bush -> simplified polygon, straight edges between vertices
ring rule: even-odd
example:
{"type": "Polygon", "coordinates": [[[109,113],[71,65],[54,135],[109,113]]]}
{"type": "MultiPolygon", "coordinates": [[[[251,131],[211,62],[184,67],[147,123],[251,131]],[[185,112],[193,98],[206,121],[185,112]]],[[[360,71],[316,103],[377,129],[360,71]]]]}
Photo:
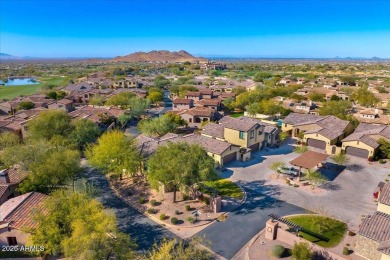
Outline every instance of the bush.
{"type": "Polygon", "coordinates": [[[152,208],[150,208],[146,211],[150,214],[156,214],[158,211],[159,210],[152,208]]]}
{"type": "Polygon", "coordinates": [[[280,258],[284,255],[285,251],[285,250],[284,246],[280,245],[274,245],[272,248],[272,255],[275,257],[280,258]]]}
{"type": "Polygon", "coordinates": [[[187,211],[191,211],[191,206],[189,205],[185,205],[185,210],[187,211]]]}
{"type": "Polygon", "coordinates": [[[194,224],[196,220],[191,216],[187,218],[187,221],[191,223],[192,224],[194,224]]]}
{"type": "Polygon", "coordinates": [[[176,217],[172,217],[174,218],[171,218],[171,222],[174,226],[175,225],[178,223],[178,219],[176,217]]]}
{"type": "Polygon", "coordinates": [[[380,159],[379,160],[380,165],[381,164],[385,164],[386,162],[386,160],[380,159]]]}
{"type": "Polygon", "coordinates": [[[146,198],[142,197],[139,198],[139,203],[141,204],[145,204],[147,202],[146,198]]]}
{"type": "Polygon", "coordinates": [[[350,250],[346,247],[344,247],[342,251],[343,255],[349,255],[350,254],[350,250]]]}
{"type": "Polygon", "coordinates": [[[207,197],[203,196],[201,200],[201,201],[207,205],[210,205],[210,199],[207,197]]]}
{"type": "Polygon", "coordinates": [[[150,205],[152,206],[156,206],[157,204],[156,199],[155,201],[154,199],[150,201],[150,205]]]}
{"type": "Polygon", "coordinates": [[[291,181],[288,179],[286,179],[286,184],[290,185],[291,181]]]}
{"type": "Polygon", "coordinates": [[[191,198],[192,197],[186,194],[183,194],[183,200],[190,200],[191,198]]]}
{"type": "Polygon", "coordinates": [[[297,184],[292,185],[296,188],[300,186],[297,184]]]}
{"type": "Polygon", "coordinates": [[[355,236],[357,234],[352,231],[348,231],[348,235],[351,236],[355,236]]]}
{"type": "Polygon", "coordinates": [[[313,255],[313,254],[311,251],[309,244],[304,242],[299,242],[301,243],[295,243],[292,249],[292,259],[299,260],[311,260],[313,255]]]}
{"type": "Polygon", "coordinates": [[[175,210],[175,215],[179,215],[180,213],[180,211],[179,210],[175,210]]]}
{"type": "Polygon", "coordinates": [[[166,215],[164,214],[160,214],[159,219],[161,220],[165,220],[166,219],[166,215]]]}

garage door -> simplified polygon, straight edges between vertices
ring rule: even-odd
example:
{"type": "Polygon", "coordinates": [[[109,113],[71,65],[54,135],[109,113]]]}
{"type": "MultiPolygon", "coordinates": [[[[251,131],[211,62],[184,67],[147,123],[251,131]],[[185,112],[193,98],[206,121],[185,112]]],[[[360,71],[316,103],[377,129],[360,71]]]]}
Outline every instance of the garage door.
{"type": "Polygon", "coordinates": [[[252,150],[255,151],[259,150],[260,144],[261,143],[257,143],[255,144],[254,144],[248,147],[252,150]]]}
{"type": "Polygon", "coordinates": [[[223,162],[224,165],[229,162],[236,160],[236,153],[233,153],[229,154],[225,156],[224,155],[223,162]]]}
{"type": "Polygon", "coordinates": [[[359,157],[364,158],[368,158],[369,152],[368,150],[348,146],[346,149],[346,154],[359,157]]]}
{"type": "Polygon", "coordinates": [[[325,149],[326,147],[326,142],[324,141],[313,139],[308,139],[307,144],[309,146],[321,149],[325,149]]]}

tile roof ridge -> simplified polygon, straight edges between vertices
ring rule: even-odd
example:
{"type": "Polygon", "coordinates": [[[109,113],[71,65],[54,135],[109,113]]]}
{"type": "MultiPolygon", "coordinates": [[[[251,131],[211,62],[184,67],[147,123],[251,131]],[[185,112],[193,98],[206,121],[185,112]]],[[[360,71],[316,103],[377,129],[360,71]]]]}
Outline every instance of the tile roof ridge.
{"type": "Polygon", "coordinates": [[[26,200],[32,196],[35,192],[33,192],[35,191],[31,192],[24,195],[27,195],[24,199],[19,202],[21,203],[19,203],[6,215],[5,215],[3,220],[4,220],[10,216],[25,203],[26,200]]]}

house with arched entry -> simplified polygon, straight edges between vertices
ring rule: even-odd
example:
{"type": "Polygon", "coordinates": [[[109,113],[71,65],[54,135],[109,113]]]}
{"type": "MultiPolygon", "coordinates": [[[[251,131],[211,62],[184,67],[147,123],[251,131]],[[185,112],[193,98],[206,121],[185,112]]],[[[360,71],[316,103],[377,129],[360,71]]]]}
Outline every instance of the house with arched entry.
{"type": "Polygon", "coordinates": [[[290,113],[282,122],[282,131],[287,132],[293,137],[299,138],[309,146],[323,150],[329,154],[334,154],[341,151],[341,141],[353,131],[353,125],[348,121],[342,120],[334,116],[321,116],[310,114],[306,114],[290,113]]]}

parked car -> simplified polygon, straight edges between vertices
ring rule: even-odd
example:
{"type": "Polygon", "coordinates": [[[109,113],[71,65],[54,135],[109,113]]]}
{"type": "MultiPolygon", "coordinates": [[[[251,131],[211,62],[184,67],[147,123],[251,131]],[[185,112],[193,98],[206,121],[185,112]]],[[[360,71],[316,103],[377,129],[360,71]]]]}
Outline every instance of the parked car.
{"type": "Polygon", "coordinates": [[[298,170],[293,167],[279,167],[277,170],[278,173],[294,176],[294,177],[298,176],[298,170]]]}

